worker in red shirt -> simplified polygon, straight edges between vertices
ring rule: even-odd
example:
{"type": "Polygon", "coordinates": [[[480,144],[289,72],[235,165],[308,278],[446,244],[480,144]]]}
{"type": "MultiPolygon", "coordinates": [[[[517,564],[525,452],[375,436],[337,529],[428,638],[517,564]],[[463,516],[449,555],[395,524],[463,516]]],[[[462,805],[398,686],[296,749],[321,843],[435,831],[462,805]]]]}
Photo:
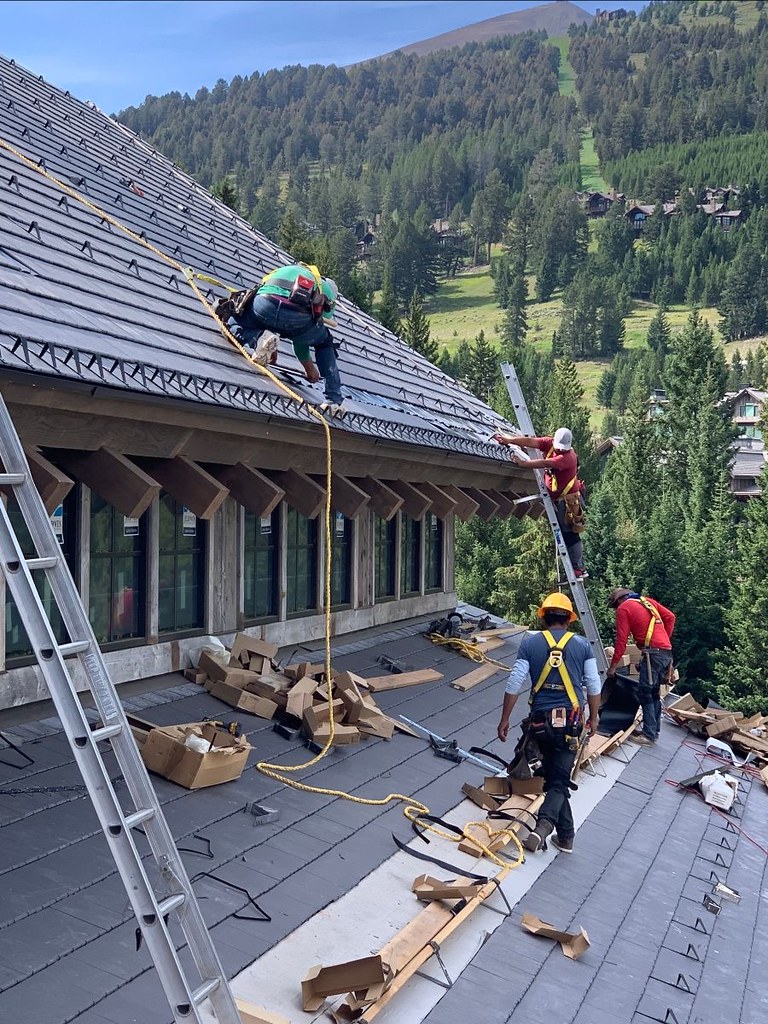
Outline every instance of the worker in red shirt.
{"type": "Polygon", "coordinates": [[[579,460],[573,445],[572,431],[565,426],[556,430],[553,437],[536,437],[495,434],[493,438],[503,445],[538,449],[546,454],[541,459],[524,459],[514,454],[510,454],[510,460],[518,466],[545,470],[545,483],[554,503],[558,522],[576,578],[588,578],[584,565],[581,535],[585,528],[583,485],[578,478],[579,460]]]}
{"type": "Polygon", "coordinates": [[[643,713],[642,732],[630,738],[642,745],[655,744],[660,732],[661,716],[660,685],[671,675],[672,663],[672,650],[671,639],[676,619],[675,614],[659,602],[626,588],[615,588],[609,595],[608,606],[616,611],[616,641],[613,656],[608,669],[608,677],[613,676],[626,648],[630,633],[643,655],[640,665],[640,676],[638,686],[638,699],[643,713]]]}

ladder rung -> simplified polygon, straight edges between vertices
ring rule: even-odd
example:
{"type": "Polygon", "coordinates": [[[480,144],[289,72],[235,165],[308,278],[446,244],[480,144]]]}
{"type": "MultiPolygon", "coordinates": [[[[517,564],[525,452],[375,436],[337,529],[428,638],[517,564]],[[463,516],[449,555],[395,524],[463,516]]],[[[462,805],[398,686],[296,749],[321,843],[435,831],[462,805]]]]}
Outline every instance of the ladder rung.
{"type": "Polygon", "coordinates": [[[61,644],[58,649],[63,658],[75,654],[88,650],[91,646],[91,642],[88,640],[83,640],[79,641],[74,641],[69,643],[61,644]]]}
{"type": "Polygon", "coordinates": [[[206,982],[193,992],[192,996],[194,1005],[198,1006],[214,991],[219,987],[221,979],[219,978],[215,978],[207,982],[206,982]]]}
{"type": "Polygon", "coordinates": [[[158,913],[160,917],[164,917],[168,914],[182,905],[186,902],[186,895],[183,893],[179,893],[167,898],[158,904],[158,913]]]}
{"type": "Polygon", "coordinates": [[[23,484],[27,479],[26,474],[2,473],[0,475],[0,487],[7,486],[18,486],[23,484]]]}
{"type": "Polygon", "coordinates": [[[59,560],[58,556],[49,556],[43,557],[30,558],[25,561],[30,571],[53,568],[58,564],[59,560]]]}
{"type": "Polygon", "coordinates": [[[132,829],[138,827],[146,821],[155,816],[155,808],[143,808],[125,817],[124,821],[126,829],[132,829]]]}
{"type": "Polygon", "coordinates": [[[92,737],[95,742],[99,742],[120,734],[124,728],[120,722],[116,724],[101,727],[92,731],[92,737]]]}

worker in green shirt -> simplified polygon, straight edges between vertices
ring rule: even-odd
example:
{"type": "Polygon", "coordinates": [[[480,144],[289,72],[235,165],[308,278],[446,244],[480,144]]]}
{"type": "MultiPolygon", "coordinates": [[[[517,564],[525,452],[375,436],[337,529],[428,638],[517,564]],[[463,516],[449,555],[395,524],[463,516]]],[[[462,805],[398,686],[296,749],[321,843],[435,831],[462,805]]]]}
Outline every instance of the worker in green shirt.
{"type": "MultiPolygon", "coordinates": [[[[235,297],[220,301],[215,310],[221,320],[234,319],[240,327],[240,340],[244,346],[255,346],[263,332],[270,331],[291,341],[297,358],[304,368],[307,380],[313,383],[324,379],[326,400],[336,405],[342,404],[341,382],[336,356],[336,348],[329,327],[336,325],[333,316],[339,292],[334,281],[322,277],[316,267],[297,264],[281,267],[265,276],[260,286],[236,309],[235,297]],[[311,357],[310,349],[314,349],[317,366],[311,357]]],[[[276,362],[276,352],[270,361],[276,362]]]]}

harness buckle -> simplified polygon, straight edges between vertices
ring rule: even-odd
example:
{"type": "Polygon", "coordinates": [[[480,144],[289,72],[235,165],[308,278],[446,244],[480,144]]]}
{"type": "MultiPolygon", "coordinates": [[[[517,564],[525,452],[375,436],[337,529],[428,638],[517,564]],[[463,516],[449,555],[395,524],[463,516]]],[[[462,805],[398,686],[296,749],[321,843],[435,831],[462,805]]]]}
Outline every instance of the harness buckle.
{"type": "Polygon", "coordinates": [[[559,649],[550,650],[549,659],[549,665],[553,668],[558,668],[561,666],[563,659],[563,651],[559,649]]]}

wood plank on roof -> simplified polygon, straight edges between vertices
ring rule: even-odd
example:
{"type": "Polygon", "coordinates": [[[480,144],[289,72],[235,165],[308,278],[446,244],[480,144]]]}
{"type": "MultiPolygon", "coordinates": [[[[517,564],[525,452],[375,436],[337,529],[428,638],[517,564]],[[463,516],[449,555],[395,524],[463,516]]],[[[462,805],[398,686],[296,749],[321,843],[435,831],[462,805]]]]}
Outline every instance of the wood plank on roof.
{"type": "Polygon", "coordinates": [[[465,491],[452,484],[440,486],[447,494],[457,502],[456,513],[462,521],[466,522],[479,511],[479,502],[470,497],[465,491]]]}
{"type": "Polygon", "coordinates": [[[369,476],[354,481],[356,485],[369,495],[371,506],[378,516],[386,520],[391,520],[404,504],[402,497],[381,481],[369,476]]]}
{"type": "Polygon", "coordinates": [[[307,475],[292,469],[282,471],[273,469],[269,474],[270,479],[285,491],[285,501],[298,512],[310,519],[316,518],[322,510],[326,500],[326,490],[307,475]]]}
{"type": "Polygon", "coordinates": [[[211,520],[230,492],[228,488],[186,455],[167,459],[140,459],[140,465],[148,472],[180,503],[191,511],[199,518],[205,520],[211,520]]]}
{"type": "Polygon", "coordinates": [[[216,465],[209,466],[209,471],[227,488],[234,499],[248,511],[260,517],[268,517],[285,497],[285,490],[254,467],[240,462],[232,466],[216,465]]]}
{"type": "Polygon", "coordinates": [[[31,475],[45,506],[47,512],[51,515],[74,486],[74,481],[34,448],[24,448],[30,468],[31,475]]]}
{"type": "Polygon", "coordinates": [[[411,518],[415,520],[421,520],[431,508],[433,500],[411,483],[400,480],[386,480],[387,486],[403,499],[402,511],[411,518]]]}
{"type": "Polygon", "coordinates": [[[420,481],[417,488],[432,500],[432,507],[431,511],[439,518],[444,520],[451,514],[456,512],[459,502],[448,494],[444,487],[441,487],[427,481],[420,481]]]}
{"type": "Polygon", "coordinates": [[[65,450],[57,451],[57,460],[65,471],[89,487],[128,518],[139,518],[162,489],[161,484],[127,457],[109,448],[103,447],[95,451],[79,452],[65,450]]]}
{"type": "Polygon", "coordinates": [[[485,521],[489,521],[498,511],[499,505],[484,492],[474,487],[459,488],[464,491],[472,500],[478,502],[478,507],[477,514],[485,521]]]}

